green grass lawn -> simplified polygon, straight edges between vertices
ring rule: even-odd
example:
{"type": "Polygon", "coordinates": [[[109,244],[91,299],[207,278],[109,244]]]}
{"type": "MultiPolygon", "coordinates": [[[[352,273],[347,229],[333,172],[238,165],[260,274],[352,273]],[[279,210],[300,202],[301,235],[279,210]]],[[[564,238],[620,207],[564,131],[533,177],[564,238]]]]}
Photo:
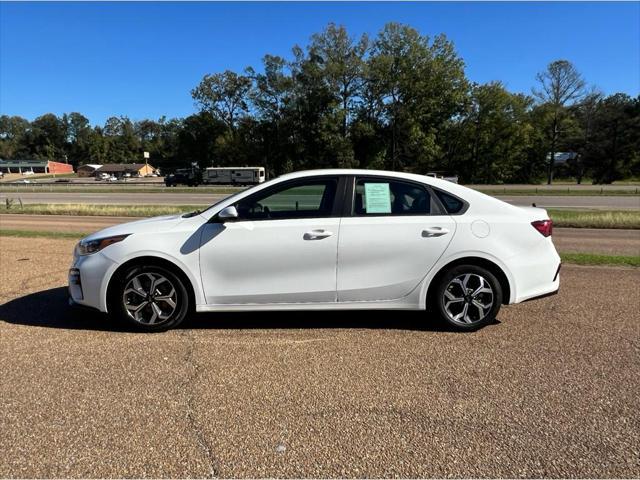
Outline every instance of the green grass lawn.
{"type": "Polygon", "coordinates": [[[79,239],[89,234],[90,233],[66,232],[42,231],[7,229],[0,229],[0,236],[8,237],[29,238],[60,238],[79,239]]]}
{"type": "Polygon", "coordinates": [[[207,206],[183,205],[114,205],[92,204],[24,204],[22,207],[14,203],[9,209],[0,206],[0,213],[17,214],[58,215],[95,216],[148,217],[183,213],[196,210],[201,210],[207,206]]]}
{"type": "Polygon", "coordinates": [[[474,189],[488,195],[495,196],[505,195],[514,196],[532,196],[530,195],[544,196],[634,196],[640,195],[640,187],[629,189],[607,189],[603,188],[593,189],[577,189],[572,187],[548,189],[543,187],[525,188],[484,188],[477,185],[474,189]]]}
{"type": "Polygon", "coordinates": [[[561,227],[586,228],[603,228],[626,229],[640,229],[640,210],[600,211],[602,210],[573,210],[547,209],[548,213],[553,220],[554,226],[561,227]]]}
{"type": "Polygon", "coordinates": [[[601,265],[624,266],[640,267],[640,256],[611,255],[584,253],[560,253],[563,263],[583,265],[601,265]]]}

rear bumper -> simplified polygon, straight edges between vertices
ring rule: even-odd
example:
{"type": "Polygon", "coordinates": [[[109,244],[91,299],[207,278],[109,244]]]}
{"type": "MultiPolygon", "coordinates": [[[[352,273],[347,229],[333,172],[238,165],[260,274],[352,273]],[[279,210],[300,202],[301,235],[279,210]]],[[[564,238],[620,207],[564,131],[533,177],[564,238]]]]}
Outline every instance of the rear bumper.
{"type": "Polygon", "coordinates": [[[537,300],[545,298],[556,295],[559,293],[559,289],[555,289],[557,290],[548,293],[542,294],[538,296],[532,297],[525,300],[524,301],[526,302],[534,300],[537,300]]]}
{"type": "Polygon", "coordinates": [[[508,263],[515,282],[515,294],[512,303],[518,303],[553,294],[559,290],[561,261],[550,238],[542,242],[535,248],[511,259],[508,263]]]}

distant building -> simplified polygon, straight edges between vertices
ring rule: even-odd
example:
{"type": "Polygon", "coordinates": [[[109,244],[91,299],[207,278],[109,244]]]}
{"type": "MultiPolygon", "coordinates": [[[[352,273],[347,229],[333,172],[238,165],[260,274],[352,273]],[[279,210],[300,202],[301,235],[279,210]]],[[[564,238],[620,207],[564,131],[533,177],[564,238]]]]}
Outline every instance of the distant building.
{"type": "Polygon", "coordinates": [[[20,173],[29,172],[38,173],[61,174],[73,173],[73,166],[69,164],[46,160],[4,160],[0,159],[0,172],[7,173],[20,173]]]}
{"type": "Polygon", "coordinates": [[[89,177],[94,176],[96,171],[102,167],[102,165],[96,164],[86,164],[78,167],[77,170],[78,177],[89,177]]]}
{"type": "Polygon", "coordinates": [[[157,169],[148,164],[142,163],[136,163],[134,164],[106,164],[95,170],[93,175],[105,173],[117,177],[121,177],[128,173],[131,176],[139,176],[143,177],[147,175],[157,174],[157,169]]]}

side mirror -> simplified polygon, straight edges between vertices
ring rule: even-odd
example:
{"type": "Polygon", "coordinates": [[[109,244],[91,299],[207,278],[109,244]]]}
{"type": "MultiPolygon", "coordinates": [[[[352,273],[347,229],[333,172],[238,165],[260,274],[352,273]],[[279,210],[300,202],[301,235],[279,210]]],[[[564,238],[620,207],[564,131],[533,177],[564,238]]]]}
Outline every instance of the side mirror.
{"type": "Polygon", "coordinates": [[[228,221],[232,221],[238,219],[238,212],[235,206],[228,206],[223,209],[218,213],[218,217],[223,223],[228,221]]]}

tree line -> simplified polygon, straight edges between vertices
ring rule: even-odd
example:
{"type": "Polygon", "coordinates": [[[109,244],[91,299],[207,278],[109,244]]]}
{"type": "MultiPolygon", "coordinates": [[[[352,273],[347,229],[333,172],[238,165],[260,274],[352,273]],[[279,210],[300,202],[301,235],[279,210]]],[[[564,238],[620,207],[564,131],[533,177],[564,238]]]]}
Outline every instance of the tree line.
{"type": "Polygon", "coordinates": [[[302,169],[333,167],[390,169],[422,173],[437,171],[457,173],[463,183],[528,183],[552,179],[553,174],[605,183],[640,175],[640,98],[620,93],[606,96],[588,85],[571,61],[555,60],[532,80],[532,94],[510,93],[500,81],[478,84],[465,77],[464,62],[444,34],[431,38],[406,25],[389,23],[375,36],[351,37],[344,27],[331,24],[312,37],[307,48],[293,46],[291,59],[265,54],[260,70],[249,66],[242,72],[225,71],[206,75],[190,93],[199,112],[184,118],[134,121],[122,116],[108,118],[104,125],[94,126],[81,113],[46,114],[30,122],[18,116],[0,116],[0,159],[41,158],[78,164],[140,162],[143,150],[151,153],[150,163],[166,171],[195,164],[206,166],[263,165],[271,176],[302,169]],[[553,164],[554,153],[570,151],[578,154],[561,167],[553,164]]]}

